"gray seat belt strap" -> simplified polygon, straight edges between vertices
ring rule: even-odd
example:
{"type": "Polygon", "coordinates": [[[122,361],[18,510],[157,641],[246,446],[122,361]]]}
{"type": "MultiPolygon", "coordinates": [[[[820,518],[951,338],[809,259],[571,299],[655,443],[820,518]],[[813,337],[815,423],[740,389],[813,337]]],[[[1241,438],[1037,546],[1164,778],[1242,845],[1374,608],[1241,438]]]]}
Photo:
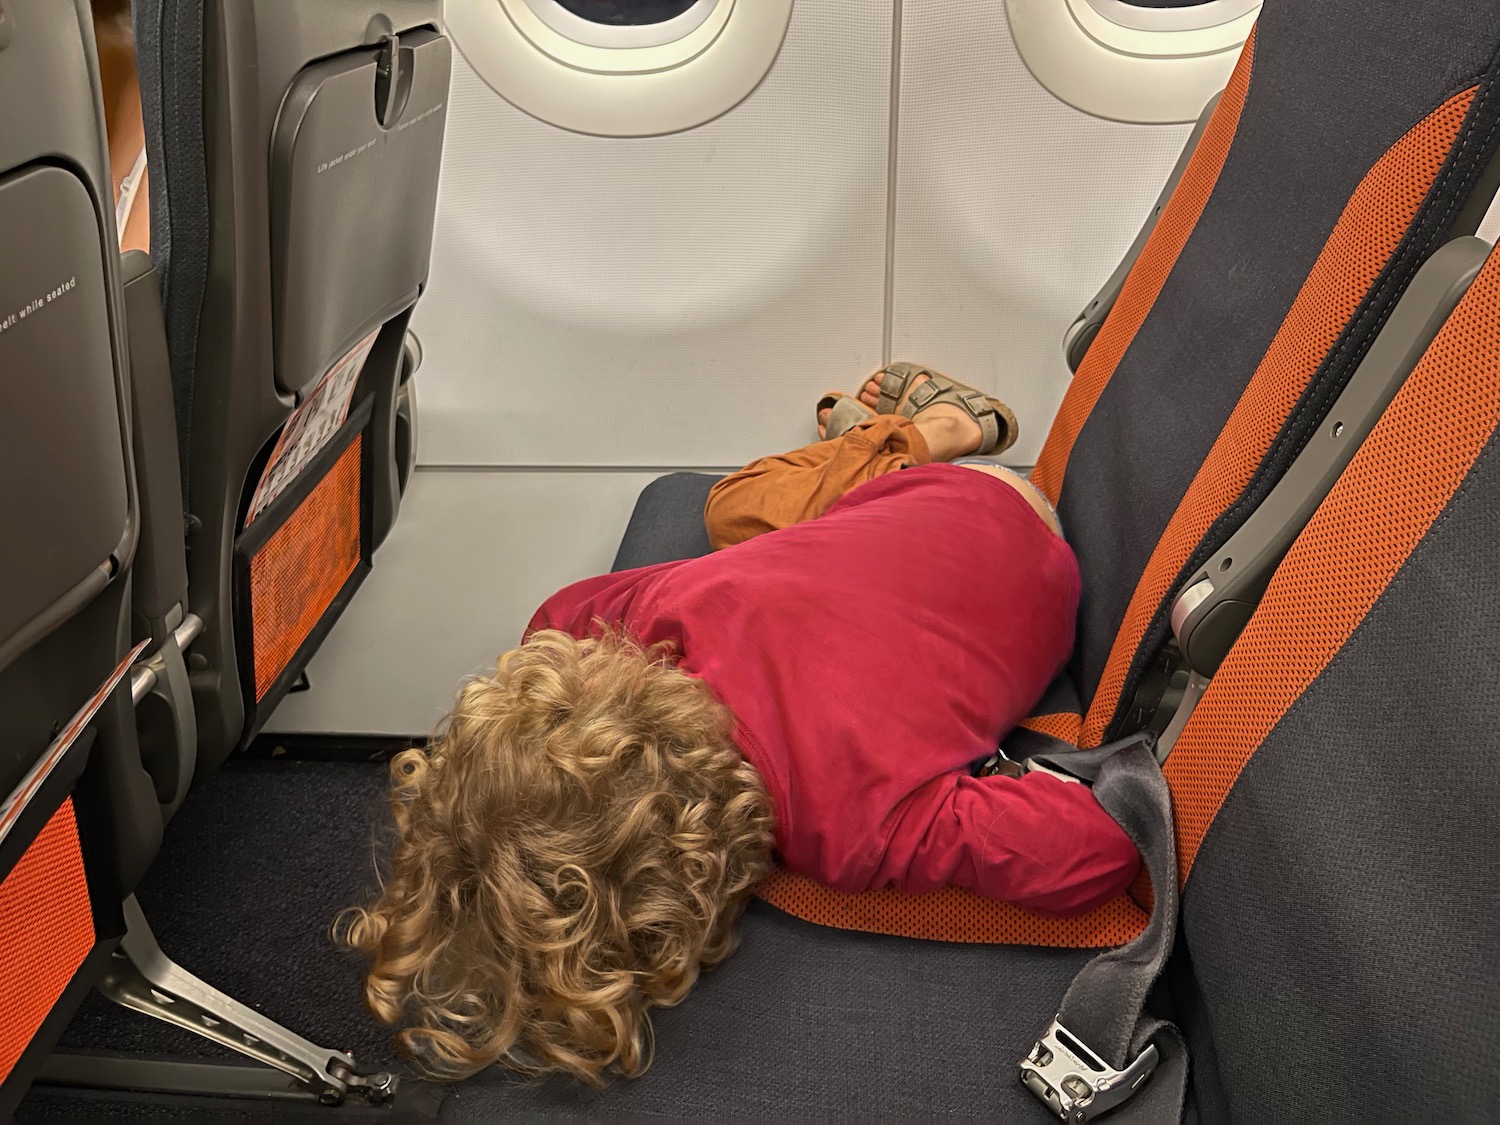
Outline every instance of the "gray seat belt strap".
{"type": "Polygon", "coordinates": [[[1040,755],[1027,763],[1092,783],[1094,795],[1137,845],[1150,876],[1155,900],[1148,926],[1133,941],[1094,957],[1075,977],[1054,1020],[1021,1065],[1021,1080],[1063,1120],[1082,1124],[1114,1109],[1110,1121],[1164,1123],[1181,1121],[1187,1076],[1187,1049],[1176,1026],[1145,1013],[1146,1002],[1174,946],[1178,913],[1178,883],[1170,793],[1154,754],[1155,735],[1146,732],[1110,746],[1040,755]]]}

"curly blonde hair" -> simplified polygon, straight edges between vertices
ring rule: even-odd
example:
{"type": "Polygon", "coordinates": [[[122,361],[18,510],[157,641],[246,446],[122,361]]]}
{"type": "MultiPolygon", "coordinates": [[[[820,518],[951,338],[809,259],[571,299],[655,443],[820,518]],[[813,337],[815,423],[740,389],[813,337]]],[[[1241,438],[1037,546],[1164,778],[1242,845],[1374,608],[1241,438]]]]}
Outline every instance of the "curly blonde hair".
{"type": "Polygon", "coordinates": [[[700,974],[733,952],[736,922],[753,888],[770,868],[773,814],[763,782],[732,741],[732,718],[702,683],[679,671],[663,648],[648,650],[617,634],[582,640],[545,630],[501,658],[495,673],[467,683],[438,737],[424,750],[407,750],[391,761],[392,807],[398,839],[377,903],[347,912],[338,929],[344,944],[373,958],[363,991],[370,1010],[387,1025],[409,1020],[397,1041],[418,1064],[439,1078],[461,1078],[497,1061],[526,1074],[566,1072],[597,1086],[613,1071],[634,1077],[648,1069],[654,1049],[649,1008],[680,1003],[700,974]]]}

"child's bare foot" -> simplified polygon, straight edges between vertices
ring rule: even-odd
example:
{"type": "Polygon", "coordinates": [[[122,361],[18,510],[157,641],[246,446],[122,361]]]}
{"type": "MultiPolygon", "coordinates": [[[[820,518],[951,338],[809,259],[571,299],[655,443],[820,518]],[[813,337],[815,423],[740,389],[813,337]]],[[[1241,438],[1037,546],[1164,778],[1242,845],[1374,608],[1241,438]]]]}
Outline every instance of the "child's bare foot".
{"type": "MultiPolygon", "coordinates": [[[[936,403],[922,410],[913,421],[927,442],[933,461],[946,462],[976,452],[983,443],[983,431],[978,421],[960,406],[948,403],[936,403]]],[[[882,372],[877,372],[868,379],[856,395],[861,402],[872,410],[878,409],[882,372]]],[[[911,381],[893,413],[898,413],[918,387],[931,378],[923,372],[911,381]]],[[[817,426],[820,439],[825,437],[830,408],[824,408],[818,412],[817,426]]]]}
{"type": "Polygon", "coordinates": [[[936,403],[920,411],[912,422],[926,440],[933,462],[948,462],[978,452],[984,441],[983,431],[979,422],[960,406],[949,403],[936,403]]]}
{"type": "MultiPolygon", "coordinates": [[[[883,371],[878,371],[869,377],[858,393],[859,400],[872,409],[878,409],[881,390],[883,371]]],[[[901,405],[909,398],[911,390],[930,377],[924,374],[913,381],[906,394],[901,401],[901,405]]]]}

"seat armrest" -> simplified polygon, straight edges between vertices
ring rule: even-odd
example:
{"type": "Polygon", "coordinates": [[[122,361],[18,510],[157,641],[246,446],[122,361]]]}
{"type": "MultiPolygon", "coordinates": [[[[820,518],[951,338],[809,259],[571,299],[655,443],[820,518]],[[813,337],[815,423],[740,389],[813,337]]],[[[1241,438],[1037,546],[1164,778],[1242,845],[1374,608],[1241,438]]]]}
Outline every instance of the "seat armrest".
{"type": "Polygon", "coordinates": [[[1121,261],[1096,295],[1070,326],[1064,335],[1063,350],[1070,371],[1076,372],[1089,348],[1113,308],[1128,275],[1154,230],[1166,205],[1182,177],[1221,97],[1216,94],[1207,104],[1186,143],[1156,202],[1136,238],[1121,261]]]}
{"type": "Polygon", "coordinates": [[[1213,676],[1250,618],[1285,555],[1420,360],[1480,270],[1492,247],[1473,236],[1455,239],[1438,250],[1419,271],[1366,356],[1326,416],[1325,422],[1265,499],[1178,595],[1171,616],[1172,629],[1189,668],[1203,676],[1213,676]]]}

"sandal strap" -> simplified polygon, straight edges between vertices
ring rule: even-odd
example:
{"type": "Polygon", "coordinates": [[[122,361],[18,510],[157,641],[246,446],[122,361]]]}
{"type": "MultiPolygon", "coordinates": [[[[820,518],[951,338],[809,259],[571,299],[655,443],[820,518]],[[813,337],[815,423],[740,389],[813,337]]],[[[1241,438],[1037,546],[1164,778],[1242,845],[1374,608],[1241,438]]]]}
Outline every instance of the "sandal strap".
{"type": "Polygon", "coordinates": [[[911,419],[921,410],[938,401],[950,402],[962,406],[980,425],[983,437],[980,454],[1001,453],[1015,442],[1018,435],[1018,425],[1013,411],[1002,402],[932,369],[907,361],[898,361],[890,364],[881,372],[879,401],[874,412],[881,414],[897,413],[911,419]],[[913,381],[923,375],[929,377],[907,397],[906,392],[913,381]]]}
{"type": "Polygon", "coordinates": [[[829,391],[817,400],[814,409],[815,415],[825,409],[832,409],[840,399],[847,397],[844,393],[835,391],[829,391]]]}
{"type": "MultiPolygon", "coordinates": [[[[994,452],[1000,441],[1001,433],[999,418],[995,410],[986,402],[984,406],[984,413],[975,415],[981,429],[981,442],[978,455],[983,456],[994,452]]],[[[961,402],[970,413],[974,415],[974,408],[966,401],[961,402]]]]}
{"type": "Polygon", "coordinates": [[[861,423],[875,417],[875,412],[855,397],[840,395],[833,404],[825,428],[824,440],[831,440],[841,436],[861,423]]]}
{"type": "Polygon", "coordinates": [[[993,453],[1012,427],[1003,423],[995,401],[981,391],[956,384],[947,377],[928,371],[929,379],[914,390],[901,410],[903,416],[914,419],[922,410],[939,403],[958,405],[977,421],[981,429],[981,441],[977,456],[993,453]]]}
{"type": "Polygon", "coordinates": [[[909,417],[914,417],[916,413],[939,399],[951,390],[956,390],[952,385],[941,382],[938,377],[932,376],[913,391],[902,409],[902,413],[909,417]]]}
{"type": "Polygon", "coordinates": [[[908,386],[914,378],[924,373],[932,375],[925,369],[904,361],[891,364],[883,370],[880,385],[880,394],[876,410],[878,414],[895,414],[908,386]]]}

